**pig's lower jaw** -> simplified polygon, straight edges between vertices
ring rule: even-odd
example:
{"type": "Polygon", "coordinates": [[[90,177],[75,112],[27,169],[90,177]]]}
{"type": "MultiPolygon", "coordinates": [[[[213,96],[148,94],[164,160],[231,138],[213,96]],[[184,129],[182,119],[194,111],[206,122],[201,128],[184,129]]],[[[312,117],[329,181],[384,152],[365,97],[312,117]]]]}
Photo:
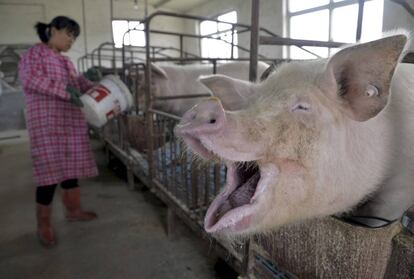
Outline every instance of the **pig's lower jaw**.
{"type": "Polygon", "coordinates": [[[265,191],[267,186],[271,180],[276,180],[278,172],[277,167],[272,167],[270,172],[268,168],[261,168],[254,162],[249,162],[248,165],[233,162],[227,164],[227,183],[223,192],[217,196],[210,206],[207,212],[204,223],[205,230],[210,233],[218,233],[241,234],[248,231],[255,217],[258,213],[258,196],[265,191]]]}

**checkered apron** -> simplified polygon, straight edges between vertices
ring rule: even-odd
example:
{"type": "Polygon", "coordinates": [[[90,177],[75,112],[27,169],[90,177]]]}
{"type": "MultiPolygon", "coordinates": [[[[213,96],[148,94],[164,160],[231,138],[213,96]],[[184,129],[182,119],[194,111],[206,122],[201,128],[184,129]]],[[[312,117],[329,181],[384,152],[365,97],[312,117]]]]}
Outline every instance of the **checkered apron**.
{"type": "Polygon", "coordinates": [[[69,58],[55,52],[42,42],[30,48],[24,55],[19,64],[19,75],[23,85],[26,106],[27,126],[30,138],[34,179],[37,186],[56,184],[68,179],[90,177],[96,176],[98,173],[95,161],[90,146],[87,130],[87,124],[80,109],[69,102],[70,96],[65,90],[67,85],[73,86],[84,92],[91,88],[94,84],[78,74],[69,58]]]}

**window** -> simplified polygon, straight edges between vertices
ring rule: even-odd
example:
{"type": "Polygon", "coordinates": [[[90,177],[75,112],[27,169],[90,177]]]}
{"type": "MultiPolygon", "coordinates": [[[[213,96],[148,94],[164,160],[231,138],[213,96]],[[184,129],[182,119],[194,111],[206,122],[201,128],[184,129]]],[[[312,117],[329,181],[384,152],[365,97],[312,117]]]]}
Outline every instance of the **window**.
{"type": "MultiPolygon", "coordinates": [[[[200,23],[200,35],[204,36],[211,35],[211,37],[221,39],[221,40],[206,38],[201,38],[201,53],[202,57],[217,58],[231,58],[232,44],[231,46],[232,38],[232,24],[220,23],[213,21],[206,20],[200,23]]],[[[237,11],[232,11],[217,17],[218,20],[233,23],[237,23],[237,11]]],[[[236,46],[233,46],[233,57],[236,58],[238,57],[238,50],[236,46]]],[[[233,44],[236,45],[238,44],[237,31],[234,32],[233,44]]]]}
{"type": "MultiPolygon", "coordinates": [[[[356,34],[359,4],[357,0],[315,0],[311,1],[299,0],[287,0],[287,27],[288,37],[295,39],[315,40],[324,41],[332,41],[348,43],[352,43],[356,42],[356,34]]],[[[383,16],[383,4],[384,0],[366,0],[364,5],[361,38],[362,41],[366,41],[376,39],[381,37],[383,16]]],[[[316,57],[306,50],[323,57],[327,57],[336,50],[322,47],[303,47],[305,50],[291,45],[288,49],[287,57],[294,59],[311,59],[316,57]]]]}
{"type": "Polygon", "coordinates": [[[124,36],[124,44],[124,45],[141,46],[145,46],[145,41],[144,24],[138,21],[120,20],[112,20],[113,36],[113,40],[115,44],[115,47],[119,48],[122,47],[122,40],[124,36]],[[129,30],[133,30],[126,34],[125,34],[129,30]]]}

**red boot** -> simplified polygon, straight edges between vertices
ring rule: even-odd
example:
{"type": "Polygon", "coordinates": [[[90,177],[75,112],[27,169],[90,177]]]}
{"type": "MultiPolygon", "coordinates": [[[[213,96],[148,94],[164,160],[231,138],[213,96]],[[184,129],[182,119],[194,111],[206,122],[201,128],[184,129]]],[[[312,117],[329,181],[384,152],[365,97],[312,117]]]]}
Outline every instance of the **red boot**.
{"type": "Polygon", "coordinates": [[[37,204],[36,212],[37,220],[37,227],[38,231],[37,232],[39,240],[41,244],[47,247],[51,247],[55,245],[56,243],[55,235],[53,230],[51,226],[51,205],[45,205],[37,204]]]}
{"type": "Polygon", "coordinates": [[[93,212],[87,211],[85,211],[81,209],[80,200],[80,189],[81,188],[77,187],[76,188],[68,189],[63,189],[62,200],[66,208],[66,216],[67,220],[72,221],[89,221],[94,219],[97,218],[97,214],[93,212]]]}

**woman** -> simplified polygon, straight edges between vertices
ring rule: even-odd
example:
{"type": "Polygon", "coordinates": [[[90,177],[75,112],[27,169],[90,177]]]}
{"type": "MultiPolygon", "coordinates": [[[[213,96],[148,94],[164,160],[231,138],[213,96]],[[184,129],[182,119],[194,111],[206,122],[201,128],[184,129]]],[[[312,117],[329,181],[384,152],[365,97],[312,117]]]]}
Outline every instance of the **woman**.
{"type": "Polygon", "coordinates": [[[60,54],[69,50],[80,32],[79,24],[67,17],[57,16],[49,24],[37,23],[35,27],[41,42],[30,48],[22,58],[19,64],[19,74],[23,84],[27,113],[27,127],[29,131],[34,178],[37,187],[36,191],[37,215],[37,229],[40,242],[47,246],[53,246],[57,241],[51,225],[51,204],[57,184],[61,184],[62,192],[62,200],[66,210],[66,218],[71,221],[88,221],[98,217],[95,213],[82,210],[80,204],[80,191],[78,183],[78,178],[93,177],[99,174],[90,148],[86,122],[80,108],[82,104],[79,98],[80,92],[84,92],[95,84],[77,74],[73,65],[69,58],[60,54]]]}

